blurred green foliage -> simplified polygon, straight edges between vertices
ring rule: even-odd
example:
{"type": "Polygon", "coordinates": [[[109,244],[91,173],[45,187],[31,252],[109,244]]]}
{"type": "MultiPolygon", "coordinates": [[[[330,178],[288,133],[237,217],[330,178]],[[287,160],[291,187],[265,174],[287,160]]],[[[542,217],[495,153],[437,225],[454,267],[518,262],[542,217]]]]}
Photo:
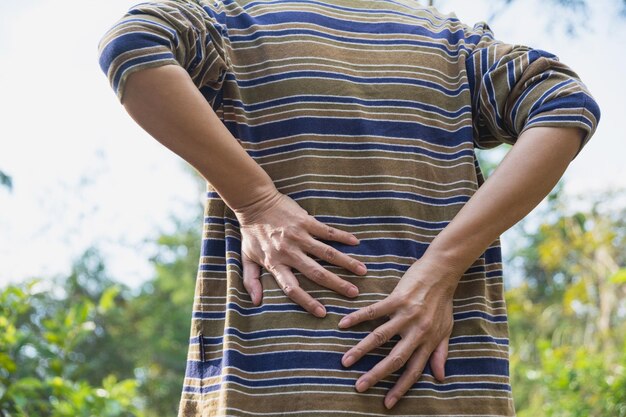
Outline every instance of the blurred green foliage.
{"type": "Polygon", "coordinates": [[[507,304],[511,337],[511,359],[512,383],[519,417],[554,416],[572,417],[593,416],[626,417],[626,226],[626,207],[624,203],[624,192],[607,192],[575,199],[564,197],[558,186],[548,199],[548,203],[537,217],[543,221],[537,226],[524,221],[518,226],[521,230],[518,248],[514,255],[520,262],[524,278],[523,284],[507,291],[507,304]]]}
{"type": "Polygon", "coordinates": [[[109,374],[96,384],[91,384],[80,371],[81,359],[75,348],[92,336],[95,327],[94,320],[99,314],[106,314],[107,306],[105,301],[117,291],[116,287],[110,287],[103,294],[98,305],[86,297],[81,298],[70,304],[66,304],[67,298],[52,296],[50,288],[44,289],[41,282],[33,281],[22,285],[11,285],[0,291],[0,414],[4,416],[50,416],[59,417],[90,416],[115,417],[144,415],[136,403],[137,382],[133,379],[120,380],[113,374],[109,374]],[[64,304],[64,308],[57,308],[64,304]]]}
{"type": "Polygon", "coordinates": [[[69,276],[34,280],[0,289],[0,417],[88,416],[93,417],[134,416],[138,417],[176,415],[184,375],[196,274],[199,260],[203,207],[198,203],[189,209],[192,214],[186,221],[174,219],[174,233],[162,233],[146,242],[155,248],[151,260],[154,270],[154,277],[139,288],[133,290],[109,277],[103,259],[96,248],[88,248],[73,265],[69,276]]]}
{"type": "Polygon", "coordinates": [[[12,178],[0,170],[0,186],[2,186],[11,191],[13,186],[12,179],[12,178]]]}

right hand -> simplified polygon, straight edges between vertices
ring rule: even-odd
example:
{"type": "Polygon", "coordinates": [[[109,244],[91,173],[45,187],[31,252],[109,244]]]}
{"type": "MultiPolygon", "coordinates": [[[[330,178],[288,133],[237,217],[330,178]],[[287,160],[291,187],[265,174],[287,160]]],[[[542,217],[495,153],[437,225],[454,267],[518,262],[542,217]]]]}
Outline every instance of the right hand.
{"type": "Polygon", "coordinates": [[[265,267],[274,277],[287,297],[315,316],[325,317],[326,312],[324,306],[301,288],[297,279],[291,270],[291,266],[313,281],[348,297],[358,297],[358,288],[322,267],[307,255],[308,253],[360,275],[364,275],[368,271],[363,263],[315,239],[314,236],[356,246],[359,240],[350,233],[321,223],[288,196],[277,191],[261,202],[243,209],[234,210],[240,224],[243,274],[243,284],[250,296],[254,305],[260,305],[263,291],[260,279],[260,266],[265,267]]]}

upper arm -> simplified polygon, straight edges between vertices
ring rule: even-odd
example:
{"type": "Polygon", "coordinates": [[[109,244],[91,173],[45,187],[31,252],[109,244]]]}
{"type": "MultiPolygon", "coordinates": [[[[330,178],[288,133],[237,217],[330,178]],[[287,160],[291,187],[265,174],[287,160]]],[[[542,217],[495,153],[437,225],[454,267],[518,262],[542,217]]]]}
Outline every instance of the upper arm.
{"type": "Polygon", "coordinates": [[[207,99],[213,98],[221,87],[229,64],[224,41],[225,29],[210,12],[193,1],[161,0],[138,4],[132,7],[113,25],[109,28],[100,40],[98,46],[98,58],[101,69],[106,75],[119,100],[123,102],[125,83],[131,73],[146,68],[169,64],[181,65],[188,72],[195,85],[202,89],[207,99]]]}
{"type": "Polygon", "coordinates": [[[480,148],[490,148],[501,143],[514,144],[521,133],[534,126],[569,127],[577,127],[584,131],[576,156],[596,130],[600,117],[600,108],[587,88],[576,73],[552,53],[522,45],[512,45],[495,40],[489,26],[481,22],[468,31],[468,38],[473,40],[473,47],[466,60],[466,68],[471,94],[475,145],[480,148]]]}

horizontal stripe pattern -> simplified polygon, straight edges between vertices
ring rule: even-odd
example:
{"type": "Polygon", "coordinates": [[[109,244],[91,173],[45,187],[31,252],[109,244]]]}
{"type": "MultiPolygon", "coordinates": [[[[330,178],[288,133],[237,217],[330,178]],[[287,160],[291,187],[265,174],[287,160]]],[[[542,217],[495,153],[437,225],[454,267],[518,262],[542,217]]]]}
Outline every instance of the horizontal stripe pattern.
{"type": "MultiPolygon", "coordinates": [[[[513,143],[520,134],[532,126],[576,126],[586,131],[580,148],[592,137],[600,118],[599,107],[578,75],[549,52],[498,42],[485,22],[469,27],[456,18],[410,0],[158,0],[134,5],[106,31],[99,43],[99,63],[118,99],[123,103],[126,80],[136,70],[169,64],[182,66],[240,145],[272,178],[277,188],[322,222],[355,234],[361,242],[358,246],[322,241],[368,265],[368,275],[359,276],[311,255],[319,265],[359,287],[359,296],[351,300],[315,283],[299,270],[293,270],[302,288],[325,305],[328,316],[318,320],[286,297],[270,273],[262,267],[263,304],[254,307],[242,283],[241,236],[236,216],[208,183],[187,364],[178,417],[223,416],[387,416],[383,398],[403,371],[404,367],[361,394],[353,388],[357,379],[388,355],[400,338],[397,334],[347,369],[341,365],[341,356],[386,320],[378,319],[340,330],[336,325],[345,314],[384,299],[484,181],[474,148],[490,148],[502,143],[513,143]]],[[[429,366],[393,409],[393,416],[515,416],[509,376],[509,341],[500,242],[497,238],[462,275],[453,300],[454,329],[450,339],[445,382],[436,381],[429,366]]]]}

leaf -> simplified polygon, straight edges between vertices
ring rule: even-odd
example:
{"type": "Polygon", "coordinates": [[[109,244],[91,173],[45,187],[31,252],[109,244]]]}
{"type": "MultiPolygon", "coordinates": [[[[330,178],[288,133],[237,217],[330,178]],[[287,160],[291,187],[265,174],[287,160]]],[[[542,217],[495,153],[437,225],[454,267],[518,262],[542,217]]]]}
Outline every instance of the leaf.
{"type": "Polygon", "coordinates": [[[613,284],[625,284],[626,282],[626,268],[621,268],[614,274],[609,278],[609,282],[613,284]]]}
{"type": "Polygon", "coordinates": [[[102,294],[99,301],[98,310],[103,313],[108,311],[115,306],[115,299],[122,289],[119,286],[115,285],[114,286],[108,287],[102,294]]]}

